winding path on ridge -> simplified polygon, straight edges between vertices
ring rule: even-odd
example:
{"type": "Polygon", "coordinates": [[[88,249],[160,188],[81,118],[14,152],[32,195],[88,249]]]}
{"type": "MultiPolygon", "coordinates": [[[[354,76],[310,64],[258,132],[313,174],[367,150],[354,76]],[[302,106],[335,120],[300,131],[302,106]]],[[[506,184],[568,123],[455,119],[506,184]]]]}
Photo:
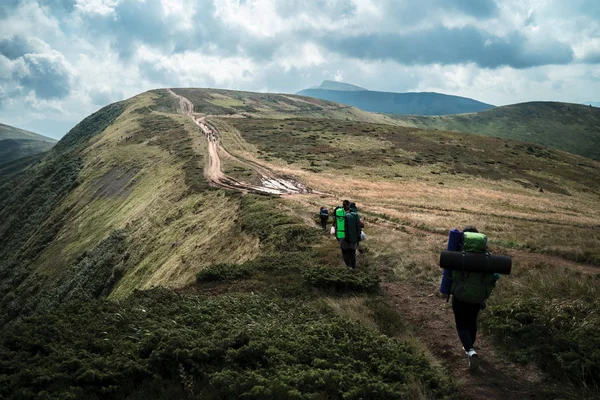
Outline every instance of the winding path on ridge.
{"type": "Polygon", "coordinates": [[[209,161],[205,172],[205,176],[209,182],[217,186],[229,189],[270,194],[289,194],[308,193],[312,191],[297,181],[279,177],[267,168],[257,163],[239,158],[233,155],[222,147],[219,132],[206,120],[205,116],[194,112],[194,105],[189,99],[177,94],[172,89],[167,89],[168,92],[179,100],[179,109],[178,111],[190,117],[204,135],[207,140],[207,146],[209,157],[209,161]],[[226,175],[222,172],[220,154],[239,163],[247,166],[259,174],[261,181],[261,185],[253,185],[236,179],[226,175]]]}

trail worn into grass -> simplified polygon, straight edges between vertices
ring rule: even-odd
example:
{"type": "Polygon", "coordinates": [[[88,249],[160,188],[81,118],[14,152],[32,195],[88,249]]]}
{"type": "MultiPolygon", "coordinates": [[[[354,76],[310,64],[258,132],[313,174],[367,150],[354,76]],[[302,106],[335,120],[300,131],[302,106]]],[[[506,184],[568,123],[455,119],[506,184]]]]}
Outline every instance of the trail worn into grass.
{"type": "Polygon", "coordinates": [[[426,345],[431,352],[450,372],[458,384],[461,399],[537,399],[542,377],[534,365],[522,366],[503,360],[494,350],[492,340],[479,330],[475,347],[480,356],[481,363],[479,371],[469,372],[467,368],[467,361],[455,330],[452,310],[445,299],[431,294],[427,284],[421,287],[414,283],[402,282],[384,283],[384,290],[391,296],[394,306],[412,328],[416,337],[426,345]]]}
{"type": "Polygon", "coordinates": [[[278,176],[267,168],[259,164],[247,160],[243,160],[233,155],[223,148],[218,130],[207,121],[205,116],[199,114],[194,112],[194,105],[190,100],[168,89],[169,93],[179,99],[179,111],[184,114],[188,115],[199,128],[207,140],[207,147],[209,156],[208,165],[205,171],[205,176],[209,182],[217,186],[228,189],[269,194],[283,194],[306,193],[310,191],[306,186],[293,179],[286,179],[278,176]],[[223,173],[221,166],[221,155],[247,166],[255,171],[261,178],[261,185],[253,185],[233,178],[223,173]]]}

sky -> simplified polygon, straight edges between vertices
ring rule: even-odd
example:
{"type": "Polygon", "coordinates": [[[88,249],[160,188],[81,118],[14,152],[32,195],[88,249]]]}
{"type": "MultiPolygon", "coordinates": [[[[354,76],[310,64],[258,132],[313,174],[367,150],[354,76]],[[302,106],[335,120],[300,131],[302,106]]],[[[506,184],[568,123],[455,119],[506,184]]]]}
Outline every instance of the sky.
{"type": "Polygon", "coordinates": [[[372,90],[401,92],[430,91],[469,97],[495,105],[502,105],[535,100],[583,103],[600,101],[600,0],[130,0],[0,0],[0,122],[59,138],[84,117],[106,105],[151,89],[166,87],[204,87],[291,93],[319,84],[326,79],[348,82],[372,90]]]}

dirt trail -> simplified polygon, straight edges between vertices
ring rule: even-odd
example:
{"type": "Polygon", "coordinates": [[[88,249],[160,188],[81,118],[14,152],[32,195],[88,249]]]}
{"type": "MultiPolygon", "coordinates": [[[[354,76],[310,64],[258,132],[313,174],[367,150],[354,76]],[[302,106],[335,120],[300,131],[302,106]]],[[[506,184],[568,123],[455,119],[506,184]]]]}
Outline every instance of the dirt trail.
{"type": "Polygon", "coordinates": [[[209,157],[207,168],[205,168],[205,176],[208,181],[217,186],[229,189],[270,194],[288,194],[309,193],[311,190],[299,182],[291,179],[285,179],[278,176],[267,168],[257,163],[242,159],[233,155],[223,148],[218,130],[208,122],[204,116],[194,112],[194,107],[192,102],[188,99],[182,96],[178,95],[169,88],[168,92],[179,100],[179,109],[178,111],[190,117],[207,139],[207,146],[209,157]],[[224,174],[221,167],[221,161],[220,154],[239,163],[246,165],[258,173],[261,178],[261,185],[259,186],[240,181],[224,174]]]}
{"type": "Polygon", "coordinates": [[[480,355],[480,370],[470,373],[467,368],[467,361],[456,333],[452,311],[445,299],[431,294],[427,285],[420,287],[412,283],[402,282],[383,283],[384,290],[392,297],[394,306],[413,329],[413,333],[451,373],[458,385],[461,399],[498,399],[532,399],[537,398],[542,379],[542,375],[534,365],[525,366],[514,364],[505,360],[496,353],[491,339],[479,329],[475,347],[480,355]]]}

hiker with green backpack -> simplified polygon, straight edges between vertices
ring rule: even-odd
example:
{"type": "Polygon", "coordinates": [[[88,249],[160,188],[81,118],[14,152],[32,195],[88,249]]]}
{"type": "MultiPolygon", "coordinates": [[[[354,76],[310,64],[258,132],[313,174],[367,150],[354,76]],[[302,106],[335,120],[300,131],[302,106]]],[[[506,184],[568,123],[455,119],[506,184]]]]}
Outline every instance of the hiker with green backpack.
{"type": "MultiPolygon", "coordinates": [[[[477,369],[479,365],[479,358],[473,347],[476,340],[477,330],[477,319],[479,311],[485,309],[485,302],[489,297],[499,278],[499,273],[483,272],[470,272],[465,270],[463,265],[463,270],[445,270],[440,291],[445,294],[452,294],[452,308],[454,313],[457,332],[468,360],[468,368],[472,371],[477,369]]],[[[463,253],[463,264],[466,253],[484,253],[486,258],[480,257],[489,264],[490,256],[488,250],[486,235],[479,233],[475,227],[465,227],[462,234],[460,249],[463,253]]]]}
{"type": "Polygon", "coordinates": [[[357,208],[355,203],[351,203],[347,200],[344,200],[343,207],[336,207],[334,214],[334,224],[336,237],[339,241],[343,259],[346,266],[352,269],[356,269],[356,251],[361,240],[361,231],[362,233],[361,223],[357,208]]]}

